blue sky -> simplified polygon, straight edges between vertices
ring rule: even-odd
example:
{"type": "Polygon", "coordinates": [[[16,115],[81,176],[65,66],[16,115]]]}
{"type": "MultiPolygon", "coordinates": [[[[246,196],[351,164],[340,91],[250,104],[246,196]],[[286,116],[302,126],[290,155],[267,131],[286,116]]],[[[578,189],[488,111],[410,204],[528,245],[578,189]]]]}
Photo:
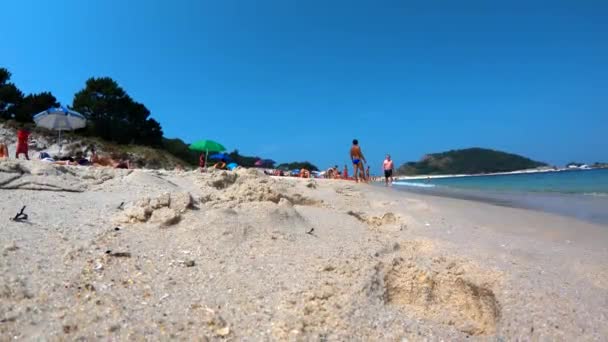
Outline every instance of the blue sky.
{"type": "Polygon", "coordinates": [[[169,137],[179,137],[187,141],[210,137],[225,144],[227,148],[280,161],[309,160],[321,167],[347,163],[351,139],[358,138],[373,167],[379,168],[385,153],[391,153],[398,163],[418,159],[426,153],[475,146],[505,150],[551,163],[608,161],[608,1],[576,1],[290,1],[114,0],[98,1],[62,0],[24,0],[3,2],[3,27],[0,31],[0,64],[13,72],[13,81],[25,92],[52,91],[62,104],[71,104],[74,95],[90,76],[111,76],[133,97],[147,106],[169,137]]]}

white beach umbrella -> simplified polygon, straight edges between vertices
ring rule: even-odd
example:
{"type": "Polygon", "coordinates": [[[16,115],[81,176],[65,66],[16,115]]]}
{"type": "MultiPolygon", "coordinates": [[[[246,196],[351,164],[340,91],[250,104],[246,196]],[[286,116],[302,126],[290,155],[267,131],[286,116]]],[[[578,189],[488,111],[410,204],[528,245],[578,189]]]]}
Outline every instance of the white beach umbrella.
{"type": "Polygon", "coordinates": [[[61,138],[61,132],[74,130],[86,127],[86,119],[82,114],[64,107],[60,107],[58,108],[51,108],[35,115],[34,120],[37,126],[46,128],[51,130],[55,130],[59,132],[59,141],[61,138]]]}

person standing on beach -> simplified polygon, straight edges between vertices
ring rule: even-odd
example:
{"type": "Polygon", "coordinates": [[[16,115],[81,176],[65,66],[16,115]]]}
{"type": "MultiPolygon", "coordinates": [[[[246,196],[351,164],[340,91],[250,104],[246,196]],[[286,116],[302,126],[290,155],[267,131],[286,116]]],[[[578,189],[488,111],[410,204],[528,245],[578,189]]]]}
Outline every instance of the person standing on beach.
{"type": "Polygon", "coordinates": [[[367,162],[362,152],[357,139],[354,139],[350,150],[350,154],[351,160],[353,164],[353,170],[355,182],[359,182],[359,173],[364,180],[365,178],[365,173],[363,163],[367,162]]]}
{"type": "Polygon", "coordinates": [[[21,154],[25,154],[26,160],[29,160],[28,151],[28,139],[30,135],[29,131],[25,129],[19,129],[17,132],[17,140],[16,155],[15,153],[16,159],[19,159],[19,155],[21,154]]]}
{"type": "Polygon", "coordinates": [[[201,171],[201,172],[205,172],[204,171],[206,164],[206,155],[204,151],[200,156],[199,159],[199,164],[201,171]]]}
{"type": "Polygon", "coordinates": [[[391,185],[393,181],[393,172],[394,164],[392,160],[391,161],[391,156],[387,154],[385,159],[383,163],[383,168],[385,179],[385,186],[389,186],[389,178],[390,180],[391,185]]]}

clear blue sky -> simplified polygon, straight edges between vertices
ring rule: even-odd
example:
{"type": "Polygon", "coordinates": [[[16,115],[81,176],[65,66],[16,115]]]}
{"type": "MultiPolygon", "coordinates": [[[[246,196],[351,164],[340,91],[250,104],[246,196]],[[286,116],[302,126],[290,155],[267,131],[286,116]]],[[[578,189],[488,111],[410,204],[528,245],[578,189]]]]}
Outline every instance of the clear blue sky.
{"type": "Polygon", "coordinates": [[[346,163],[351,140],[357,137],[374,168],[378,168],[385,153],[390,152],[398,163],[419,159],[424,153],[475,146],[506,150],[551,163],[608,161],[608,1],[431,1],[290,1],[116,0],[94,1],[70,0],[23,0],[2,2],[0,64],[13,72],[13,81],[25,92],[52,91],[62,104],[71,104],[74,95],[90,76],[111,76],[135,99],[145,104],[162,126],[166,136],[192,141],[203,137],[218,140],[228,148],[281,161],[309,160],[321,167],[346,163]]]}

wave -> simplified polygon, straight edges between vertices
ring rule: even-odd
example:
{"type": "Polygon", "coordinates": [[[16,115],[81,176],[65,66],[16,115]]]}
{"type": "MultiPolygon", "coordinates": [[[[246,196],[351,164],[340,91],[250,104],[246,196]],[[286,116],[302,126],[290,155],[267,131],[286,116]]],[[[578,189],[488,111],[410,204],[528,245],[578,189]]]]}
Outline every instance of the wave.
{"type": "Polygon", "coordinates": [[[431,188],[436,186],[433,184],[418,183],[412,182],[397,181],[397,182],[392,183],[396,185],[409,186],[416,187],[431,188]]]}
{"type": "Polygon", "coordinates": [[[584,193],[582,194],[588,196],[601,197],[608,197],[608,193],[602,192],[594,192],[590,193],[584,193]]]}

